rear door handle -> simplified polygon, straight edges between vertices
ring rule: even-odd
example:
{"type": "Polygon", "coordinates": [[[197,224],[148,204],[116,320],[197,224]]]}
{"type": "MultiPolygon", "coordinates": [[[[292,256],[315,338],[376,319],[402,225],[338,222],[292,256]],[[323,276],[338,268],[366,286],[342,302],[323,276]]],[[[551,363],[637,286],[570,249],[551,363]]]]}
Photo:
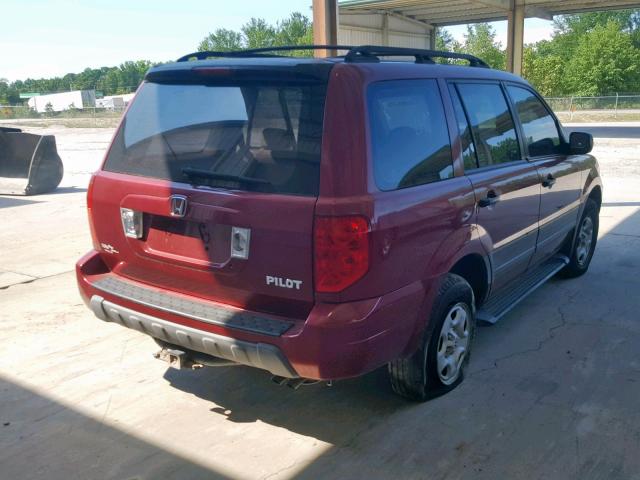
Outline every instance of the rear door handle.
{"type": "Polygon", "coordinates": [[[499,200],[499,196],[496,191],[492,190],[489,190],[486,197],[482,199],[478,202],[479,207],[487,207],[496,204],[499,200]]]}
{"type": "Polygon", "coordinates": [[[546,178],[542,183],[542,186],[546,188],[550,188],[556,183],[556,179],[552,176],[554,175],[549,174],[546,178]]]}

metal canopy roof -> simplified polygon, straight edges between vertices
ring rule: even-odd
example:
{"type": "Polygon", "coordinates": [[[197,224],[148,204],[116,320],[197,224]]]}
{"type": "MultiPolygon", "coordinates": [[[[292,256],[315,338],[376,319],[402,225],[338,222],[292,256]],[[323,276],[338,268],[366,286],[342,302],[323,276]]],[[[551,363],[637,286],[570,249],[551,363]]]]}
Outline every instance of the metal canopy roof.
{"type": "Polygon", "coordinates": [[[448,0],[343,0],[338,3],[341,13],[372,12],[392,12],[396,14],[432,25],[449,25],[487,21],[504,20],[515,5],[525,5],[525,16],[552,19],[552,15],[640,7],[640,0],[614,0],[610,1],[596,0],[448,0]]]}

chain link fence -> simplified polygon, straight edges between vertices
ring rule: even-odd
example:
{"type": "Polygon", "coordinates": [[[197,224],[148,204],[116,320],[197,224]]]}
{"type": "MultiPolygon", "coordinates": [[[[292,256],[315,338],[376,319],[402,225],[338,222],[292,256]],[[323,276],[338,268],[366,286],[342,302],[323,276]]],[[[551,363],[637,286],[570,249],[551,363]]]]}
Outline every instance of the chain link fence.
{"type": "MultiPolygon", "coordinates": [[[[563,122],[574,121],[581,122],[635,120],[640,121],[640,95],[628,95],[591,96],[546,97],[546,101],[563,122]]],[[[11,123],[15,124],[41,126],[60,125],[72,127],[112,127],[117,125],[125,109],[121,106],[108,108],[89,107],[80,109],[74,108],[58,112],[38,112],[27,106],[0,106],[0,124],[11,123]]]]}
{"type": "Polygon", "coordinates": [[[78,108],[72,108],[56,112],[57,111],[38,112],[30,107],[26,106],[12,106],[0,105],[0,124],[7,123],[32,124],[37,125],[48,126],[54,124],[72,127],[108,127],[117,125],[124,112],[126,107],[120,106],[105,108],[96,107],[78,108]]]}
{"type": "Polygon", "coordinates": [[[545,98],[547,102],[556,113],[563,121],[572,120],[587,121],[627,119],[630,120],[640,120],[640,95],[619,95],[600,96],[591,96],[549,97],[545,98]]]}

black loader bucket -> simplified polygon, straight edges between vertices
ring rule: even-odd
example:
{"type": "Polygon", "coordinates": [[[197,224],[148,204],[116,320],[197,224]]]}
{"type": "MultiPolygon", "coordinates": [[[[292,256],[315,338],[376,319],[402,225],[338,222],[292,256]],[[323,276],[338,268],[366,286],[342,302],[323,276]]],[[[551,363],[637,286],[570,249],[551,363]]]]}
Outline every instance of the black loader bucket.
{"type": "Polygon", "coordinates": [[[0,194],[11,195],[31,195],[53,191],[59,184],[63,175],[63,165],[57,151],[54,135],[39,135],[24,133],[20,129],[0,127],[0,194]]]}

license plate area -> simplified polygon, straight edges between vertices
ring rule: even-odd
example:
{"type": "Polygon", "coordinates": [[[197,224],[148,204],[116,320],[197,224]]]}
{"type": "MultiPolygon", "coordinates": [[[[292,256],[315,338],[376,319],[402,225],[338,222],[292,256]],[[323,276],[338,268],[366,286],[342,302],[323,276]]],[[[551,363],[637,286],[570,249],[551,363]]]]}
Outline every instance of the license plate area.
{"type": "Polygon", "coordinates": [[[189,220],[155,215],[150,215],[150,222],[146,240],[146,247],[156,253],[163,253],[215,263],[225,262],[229,257],[230,248],[231,226],[189,220]]]}

